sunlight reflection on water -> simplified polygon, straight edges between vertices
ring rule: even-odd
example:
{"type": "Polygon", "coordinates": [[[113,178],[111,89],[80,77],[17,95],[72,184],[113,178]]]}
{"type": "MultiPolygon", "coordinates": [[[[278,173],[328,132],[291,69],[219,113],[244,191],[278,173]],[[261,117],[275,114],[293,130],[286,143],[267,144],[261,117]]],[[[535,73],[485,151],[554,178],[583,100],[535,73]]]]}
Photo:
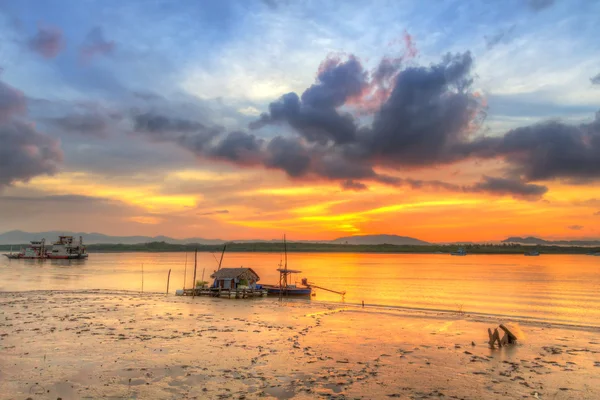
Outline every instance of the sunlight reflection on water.
{"type": "MultiPolygon", "coordinates": [[[[348,292],[345,297],[319,290],[312,301],[341,302],[372,305],[381,305],[446,310],[455,312],[511,315],[574,323],[600,325],[600,258],[579,255],[544,255],[533,258],[520,255],[471,255],[461,258],[440,254],[291,253],[288,267],[304,271],[296,279],[306,277],[319,286],[348,292]]],[[[0,291],[83,289],[102,289],[141,290],[143,263],[144,291],[166,291],[167,271],[172,268],[170,293],[183,286],[186,253],[107,253],[91,255],[86,261],[49,260],[45,261],[1,259],[0,264],[0,291]]],[[[227,267],[251,267],[261,276],[261,283],[276,283],[278,276],[276,270],[281,255],[274,253],[226,253],[223,265],[227,267]]],[[[197,280],[207,280],[216,267],[215,258],[209,253],[198,253],[197,280]]],[[[191,287],[193,278],[193,254],[187,254],[187,287],[191,287]]]]}

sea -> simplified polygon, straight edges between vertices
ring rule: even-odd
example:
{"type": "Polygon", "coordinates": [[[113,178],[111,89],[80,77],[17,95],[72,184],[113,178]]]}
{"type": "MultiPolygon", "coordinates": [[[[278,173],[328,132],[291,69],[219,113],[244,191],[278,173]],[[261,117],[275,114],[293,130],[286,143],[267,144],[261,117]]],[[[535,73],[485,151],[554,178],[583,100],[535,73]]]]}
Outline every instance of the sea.
{"type": "MultiPolygon", "coordinates": [[[[288,253],[287,268],[303,271],[293,277],[299,282],[303,278],[320,287],[346,293],[342,295],[320,289],[315,289],[315,296],[303,301],[337,303],[355,306],[401,308],[426,310],[473,315],[488,315],[569,325],[600,327],[600,257],[580,255],[543,255],[536,257],[517,255],[480,255],[452,256],[444,254],[292,253],[288,253]]],[[[88,260],[10,260],[4,257],[0,258],[0,291],[65,290],[80,290],[99,289],[166,293],[168,276],[170,270],[169,294],[173,295],[176,289],[193,287],[194,264],[196,265],[196,280],[211,281],[210,276],[217,268],[220,255],[201,251],[194,261],[194,253],[91,253],[88,260]]],[[[275,285],[278,281],[277,267],[286,263],[284,255],[276,253],[225,253],[222,267],[250,267],[260,276],[260,283],[275,285]]],[[[271,298],[250,301],[278,301],[271,298]]]]}

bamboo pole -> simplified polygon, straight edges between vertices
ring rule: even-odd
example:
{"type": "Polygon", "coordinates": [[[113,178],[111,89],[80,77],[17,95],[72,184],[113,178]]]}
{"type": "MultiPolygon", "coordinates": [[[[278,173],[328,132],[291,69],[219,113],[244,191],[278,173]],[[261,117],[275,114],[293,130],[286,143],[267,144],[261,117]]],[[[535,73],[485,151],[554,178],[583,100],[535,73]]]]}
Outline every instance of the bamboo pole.
{"type": "Polygon", "coordinates": [[[186,280],[187,264],[187,251],[185,254],[184,275],[183,289],[185,290],[186,280]]]}
{"type": "Polygon", "coordinates": [[[193,283],[193,290],[192,288],[193,297],[195,297],[196,287],[197,261],[197,247],[195,250],[194,262],[194,266],[193,283]]]}
{"type": "Polygon", "coordinates": [[[171,270],[170,268],[168,273],[167,288],[166,293],[168,296],[169,290],[169,286],[170,280],[171,270]]]}
{"type": "Polygon", "coordinates": [[[142,278],[141,281],[142,279],[141,291],[143,295],[144,289],[144,273],[143,262],[141,266],[142,272],[142,278]]]}

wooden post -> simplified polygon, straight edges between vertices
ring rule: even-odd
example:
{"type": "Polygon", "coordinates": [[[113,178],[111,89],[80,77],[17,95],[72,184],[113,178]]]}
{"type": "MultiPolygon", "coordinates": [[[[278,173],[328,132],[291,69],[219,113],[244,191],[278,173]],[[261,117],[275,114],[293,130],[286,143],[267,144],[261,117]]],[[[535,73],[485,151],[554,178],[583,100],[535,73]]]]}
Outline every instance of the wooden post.
{"type": "Polygon", "coordinates": [[[141,266],[142,272],[142,278],[141,291],[143,295],[144,287],[144,275],[143,262],[141,266]]]}
{"type": "Polygon", "coordinates": [[[186,277],[187,267],[187,251],[185,255],[184,273],[184,277],[183,288],[185,292],[186,277]]]}
{"type": "Polygon", "coordinates": [[[195,297],[196,287],[197,262],[197,247],[195,250],[194,262],[194,266],[193,283],[193,297],[195,297]]]}
{"type": "Polygon", "coordinates": [[[169,291],[169,287],[170,279],[171,270],[170,268],[168,273],[167,288],[166,293],[168,296],[169,291]]]}
{"type": "Polygon", "coordinates": [[[507,340],[508,344],[511,344],[516,342],[517,341],[517,337],[506,327],[502,324],[499,325],[499,326],[505,333],[507,337],[507,340]]]}

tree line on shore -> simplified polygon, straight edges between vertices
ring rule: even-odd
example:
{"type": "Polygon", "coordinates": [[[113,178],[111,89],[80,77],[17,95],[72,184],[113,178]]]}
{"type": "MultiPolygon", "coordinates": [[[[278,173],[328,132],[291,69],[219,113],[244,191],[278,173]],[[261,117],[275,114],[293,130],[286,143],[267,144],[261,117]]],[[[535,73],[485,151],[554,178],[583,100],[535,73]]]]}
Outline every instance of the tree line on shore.
{"type": "MultiPolygon", "coordinates": [[[[375,253],[448,253],[464,248],[468,254],[522,254],[535,250],[542,254],[579,254],[600,253],[600,247],[562,246],[532,245],[524,245],[512,243],[492,244],[442,244],[420,245],[392,245],[388,244],[370,245],[361,245],[297,242],[287,242],[287,252],[342,252],[375,253]]],[[[197,250],[201,252],[217,252],[222,250],[223,245],[184,244],[172,244],[164,242],[151,242],[136,244],[91,244],[86,246],[89,253],[96,252],[100,253],[117,252],[189,252],[197,250]]],[[[274,242],[233,242],[227,244],[227,252],[283,252],[283,244],[274,242]]],[[[27,245],[0,245],[0,251],[16,251],[27,245]]]]}

